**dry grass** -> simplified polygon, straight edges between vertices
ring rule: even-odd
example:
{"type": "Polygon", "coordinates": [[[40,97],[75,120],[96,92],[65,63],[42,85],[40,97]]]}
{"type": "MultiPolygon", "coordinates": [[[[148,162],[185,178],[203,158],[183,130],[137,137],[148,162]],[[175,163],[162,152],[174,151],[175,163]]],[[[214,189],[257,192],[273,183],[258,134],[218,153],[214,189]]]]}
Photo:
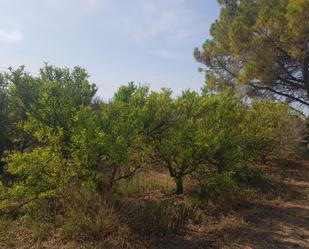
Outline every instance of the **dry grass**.
{"type": "Polygon", "coordinates": [[[23,249],[34,248],[35,244],[37,243],[33,240],[32,233],[28,229],[18,222],[10,219],[1,219],[0,224],[0,248],[3,249],[23,249]]]}
{"type": "Polygon", "coordinates": [[[150,171],[145,171],[138,174],[131,179],[118,182],[116,188],[116,192],[126,196],[146,195],[153,192],[159,192],[164,194],[168,194],[173,192],[175,188],[175,184],[173,180],[166,171],[161,172],[157,171],[152,171],[148,170],[150,171]]]}
{"type": "Polygon", "coordinates": [[[224,233],[227,231],[231,230],[235,230],[247,227],[248,225],[248,224],[244,219],[242,216],[236,215],[228,215],[230,216],[222,217],[220,221],[214,222],[214,224],[213,225],[208,227],[207,232],[212,233],[224,233]]]}
{"type": "MultiPolygon", "coordinates": [[[[167,172],[144,172],[128,182],[124,181],[118,184],[116,194],[118,201],[112,205],[103,199],[86,191],[85,193],[77,192],[75,188],[69,188],[74,192],[65,194],[68,198],[62,207],[62,211],[55,227],[44,227],[44,223],[38,220],[32,224],[24,218],[20,221],[2,220],[0,226],[0,249],[7,249],[11,248],[80,249],[116,248],[145,249],[177,248],[181,249],[214,248],[218,249],[247,248],[255,249],[268,248],[309,248],[309,163],[305,162],[286,163],[281,165],[273,161],[270,165],[256,166],[267,174],[265,185],[255,188],[251,187],[235,194],[227,205],[223,198],[201,201],[198,196],[192,195],[176,196],[172,194],[175,189],[173,180],[168,176],[167,172]]],[[[199,185],[194,184],[189,186],[193,189],[199,185]]]]}

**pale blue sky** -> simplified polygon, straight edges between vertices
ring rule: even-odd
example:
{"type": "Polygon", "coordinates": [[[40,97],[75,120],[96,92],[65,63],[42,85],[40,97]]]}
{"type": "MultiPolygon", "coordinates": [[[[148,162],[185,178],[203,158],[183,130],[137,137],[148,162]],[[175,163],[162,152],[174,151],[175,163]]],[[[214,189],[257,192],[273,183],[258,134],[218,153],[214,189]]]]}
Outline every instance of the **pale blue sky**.
{"type": "Polygon", "coordinates": [[[58,66],[72,66],[79,65],[87,69],[91,77],[91,81],[97,84],[99,88],[99,95],[106,99],[112,96],[113,92],[122,84],[132,81],[139,83],[149,83],[152,89],[158,89],[162,87],[169,87],[174,90],[176,94],[187,88],[198,90],[204,83],[204,75],[198,72],[198,65],[192,56],[194,47],[201,46],[209,34],[210,25],[219,16],[219,6],[216,0],[0,0],[0,71],[9,66],[26,65],[27,70],[35,74],[45,61],[58,66]]]}

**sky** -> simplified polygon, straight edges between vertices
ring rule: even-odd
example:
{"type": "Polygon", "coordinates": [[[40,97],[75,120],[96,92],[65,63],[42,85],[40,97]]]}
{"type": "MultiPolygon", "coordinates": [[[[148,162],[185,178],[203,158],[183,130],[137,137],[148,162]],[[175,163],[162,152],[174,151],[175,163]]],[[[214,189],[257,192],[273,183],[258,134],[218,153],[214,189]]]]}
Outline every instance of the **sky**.
{"type": "Polygon", "coordinates": [[[0,72],[11,66],[14,68],[20,65],[26,65],[26,70],[35,75],[45,62],[58,66],[72,67],[78,65],[84,67],[89,73],[91,83],[95,83],[99,87],[98,95],[105,99],[109,99],[120,85],[133,81],[138,84],[149,84],[152,90],[157,90],[164,86],[170,88],[177,94],[188,88],[198,90],[203,86],[205,77],[203,73],[198,72],[199,64],[193,59],[193,51],[195,47],[201,47],[203,43],[209,36],[209,27],[219,15],[219,6],[216,0],[26,0],[0,0],[0,72]]]}

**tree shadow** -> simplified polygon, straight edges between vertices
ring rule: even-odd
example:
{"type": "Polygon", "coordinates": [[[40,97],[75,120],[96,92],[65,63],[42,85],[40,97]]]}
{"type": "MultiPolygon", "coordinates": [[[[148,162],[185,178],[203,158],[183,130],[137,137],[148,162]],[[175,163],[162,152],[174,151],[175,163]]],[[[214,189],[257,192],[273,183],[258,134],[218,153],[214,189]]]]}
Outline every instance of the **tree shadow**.
{"type": "Polygon", "coordinates": [[[252,206],[247,206],[246,209],[240,211],[244,220],[245,220],[248,225],[242,228],[232,229],[229,228],[220,230],[217,235],[216,241],[220,241],[224,235],[226,241],[232,242],[237,241],[245,248],[246,246],[250,248],[259,249],[273,248],[277,249],[284,248],[309,248],[309,209],[297,207],[279,207],[267,204],[258,203],[252,203],[252,206]]]}
{"type": "Polygon", "coordinates": [[[206,238],[205,239],[201,238],[189,238],[187,239],[181,236],[175,237],[177,236],[167,236],[163,238],[156,238],[154,242],[152,244],[150,248],[153,249],[175,249],[173,248],[182,249],[219,249],[219,247],[215,245],[214,241],[210,240],[206,238]]]}

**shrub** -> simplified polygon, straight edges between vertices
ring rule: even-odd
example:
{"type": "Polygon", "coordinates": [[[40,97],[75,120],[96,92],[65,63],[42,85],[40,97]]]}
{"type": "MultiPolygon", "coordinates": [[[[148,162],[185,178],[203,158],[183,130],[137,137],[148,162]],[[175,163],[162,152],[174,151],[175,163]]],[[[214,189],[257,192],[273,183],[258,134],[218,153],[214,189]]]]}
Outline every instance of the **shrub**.
{"type": "Polygon", "coordinates": [[[61,228],[61,233],[64,238],[79,241],[108,239],[107,238],[111,235],[115,234],[118,230],[119,222],[117,215],[112,210],[103,203],[97,206],[99,206],[97,210],[90,210],[88,211],[76,209],[70,211],[67,215],[61,228]]]}
{"type": "Polygon", "coordinates": [[[183,229],[190,215],[184,203],[179,203],[172,200],[157,200],[155,201],[150,201],[130,207],[131,212],[129,215],[130,222],[135,230],[136,230],[143,235],[165,235],[169,233],[177,233],[183,229]]]}
{"type": "Polygon", "coordinates": [[[265,177],[262,172],[258,171],[246,166],[241,166],[243,167],[239,167],[235,173],[234,178],[238,183],[243,184],[247,186],[257,186],[255,187],[261,186],[264,182],[265,184],[265,177]]]}
{"type": "Polygon", "coordinates": [[[121,233],[126,233],[125,227],[121,225],[120,219],[112,207],[97,194],[94,192],[85,188],[79,187],[81,188],[74,189],[67,191],[67,197],[62,202],[64,212],[61,223],[61,233],[64,238],[77,241],[98,240],[108,240],[111,236],[115,238],[121,233]]]}
{"type": "Polygon", "coordinates": [[[4,210],[9,213],[15,213],[30,205],[34,202],[44,200],[53,199],[56,195],[62,191],[62,189],[66,182],[70,177],[71,172],[60,156],[51,148],[37,148],[30,152],[13,152],[7,159],[7,171],[14,176],[14,180],[9,187],[0,187],[0,197],[5,200],[0,206],[4,210]]]}
{"type": "Polygon", "coordinates": [[[205,198],[209,200],[228,202],[232,201],[233,198],[240,189],[237,183],[234,178],[234,173],[230,172],[226,172],[224,173],[216,176],[212,179],[209,181],[203,181],[201,184],[201,190],[200,194],[202,198],[205,198]]]}
{"type": "Polygon", "coordinates": [[[246,154],[248,158],[259,160],[263,163],[266,163],[268,157],[273,156],[279,157],[285,155],[289,155],[299,149],[301,138],[304,128],[304,124],[298,114],[292,112],[288,105],[269,101],[254,100],[246,113],[246,117],[243,123],[243,135],[242,142],[246,148],[246,154]]]}

